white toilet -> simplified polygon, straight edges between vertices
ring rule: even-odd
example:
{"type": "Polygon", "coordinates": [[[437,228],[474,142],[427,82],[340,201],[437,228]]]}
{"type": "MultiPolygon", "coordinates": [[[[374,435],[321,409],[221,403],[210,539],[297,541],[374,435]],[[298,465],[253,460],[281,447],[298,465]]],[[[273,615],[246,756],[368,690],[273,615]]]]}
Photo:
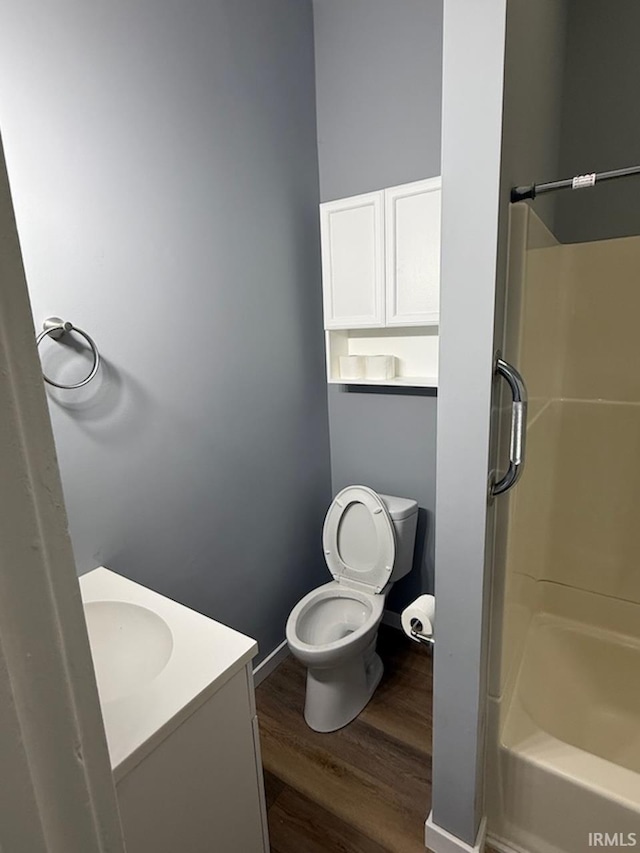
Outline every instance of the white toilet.
{"type": "Polygon", "coordinates": [[[310,592],[293,609],[287,622],[286,637],[290,652],[308,667],[304,719],[312,729],[321,732],[334,731],[348,724],[363,710],[379,683],[383,670],[382,661],[375,651],[378,627],[382,617],[386,594],[394,582],[408,573],[412,565],[418,510],[417,501],[378,494],[366,486],[351,486],[342,490],[334,499],[326,515],[323,530],[323,546],[326,561],[334,580],[310,592]]]}

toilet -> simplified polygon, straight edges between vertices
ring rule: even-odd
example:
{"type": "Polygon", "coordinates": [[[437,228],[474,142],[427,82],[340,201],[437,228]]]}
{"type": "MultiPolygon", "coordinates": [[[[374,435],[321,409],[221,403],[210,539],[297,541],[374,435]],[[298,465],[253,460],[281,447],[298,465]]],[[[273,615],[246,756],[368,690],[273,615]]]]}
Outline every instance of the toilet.
{"type": "Polygon", "coordinates": [[[326,563],[334,579],[308,593],[293,609],[287,621],[286,638],[291,653],[307,666],[307,674],[304,716],[308,726],[319,732],[329,732],[342,728],[358,716],[370,699],[382,676],[383,664],[376,652],[377,631],[383,614],[385,598],[392,584],[409,572],[412,566],[418,508],[416,501],[377,493],[368,487],[356,485],[345,488],[334,498],[326,515],[323,530],[323,546],[326,563]]]}

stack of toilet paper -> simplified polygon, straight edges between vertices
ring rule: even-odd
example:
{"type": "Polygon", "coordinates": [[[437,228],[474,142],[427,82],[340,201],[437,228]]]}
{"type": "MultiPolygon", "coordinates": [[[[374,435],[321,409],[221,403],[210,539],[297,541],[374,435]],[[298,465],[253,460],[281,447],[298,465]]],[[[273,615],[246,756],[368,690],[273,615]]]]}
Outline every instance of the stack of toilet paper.
{"type": "Polygon", "coordinates": [[[382,380],[394,378],[396,374],[396,360],[394,355],[372,355],[366,356],[356,355],[340,356],[339,362],[340,366],[340,378],[350,380],[362,379],[375,380],[382,380]]]}

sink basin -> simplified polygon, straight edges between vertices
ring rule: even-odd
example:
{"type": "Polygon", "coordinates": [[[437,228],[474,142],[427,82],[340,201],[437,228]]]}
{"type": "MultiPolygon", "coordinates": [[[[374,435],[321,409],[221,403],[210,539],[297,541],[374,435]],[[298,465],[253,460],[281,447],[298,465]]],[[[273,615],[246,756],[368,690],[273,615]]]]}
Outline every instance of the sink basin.
{"type": "Polygon", "coordinates": [[[99,567],[79,577],[106,736],[115,782],[119,782],[178,727],[184,723],[185,719],[235,673],[246,667],[258,650],[255,641],[104,567],[99,567]]]}
{"type": "Polygon", "coordinates": [[[162,672],[171,657],[173,648],[173,635],[165,620],[152,610],[137,604],[121,601],[100,600],[85,602],[84,607],[99,695],[102,703],[109,703],[126,697],[148,684],[162,672]]]}

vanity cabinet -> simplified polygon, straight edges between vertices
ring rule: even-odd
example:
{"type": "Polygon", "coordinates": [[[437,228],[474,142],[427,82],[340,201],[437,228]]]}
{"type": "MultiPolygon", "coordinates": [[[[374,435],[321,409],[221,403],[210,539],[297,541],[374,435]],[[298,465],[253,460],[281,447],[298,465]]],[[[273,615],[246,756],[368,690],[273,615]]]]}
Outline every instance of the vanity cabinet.
{"type": "Polygon", "coordinates": [[[375,384],[436,387],[437,377],[440,271],[440,229],[441,179],[436,177],[320,205],[324,323],[326,337],[327,373],[329,383],[375,384]],[[397,376],[384,380],[345,380],[340,375],[340,356],[393,354],[397,368],[397,376]]]}
{"type": "Polygon", "coordinates": [[[127,853],[269,853],[266,807],[252,664],[258,646],[254,640],[117,574],[102,566],[82,576],[80,582],[106,735],[127,853]]]}
{"type": "Polygon", "coordinates": [[[117,781],[116,788],[127,853],[173,853],[177,851],[231,853],[268,853],[269,847],[259,736],[251,666],[241,669],[210,697],[192,711],[180,725],[127,774],[117,781]]]}

